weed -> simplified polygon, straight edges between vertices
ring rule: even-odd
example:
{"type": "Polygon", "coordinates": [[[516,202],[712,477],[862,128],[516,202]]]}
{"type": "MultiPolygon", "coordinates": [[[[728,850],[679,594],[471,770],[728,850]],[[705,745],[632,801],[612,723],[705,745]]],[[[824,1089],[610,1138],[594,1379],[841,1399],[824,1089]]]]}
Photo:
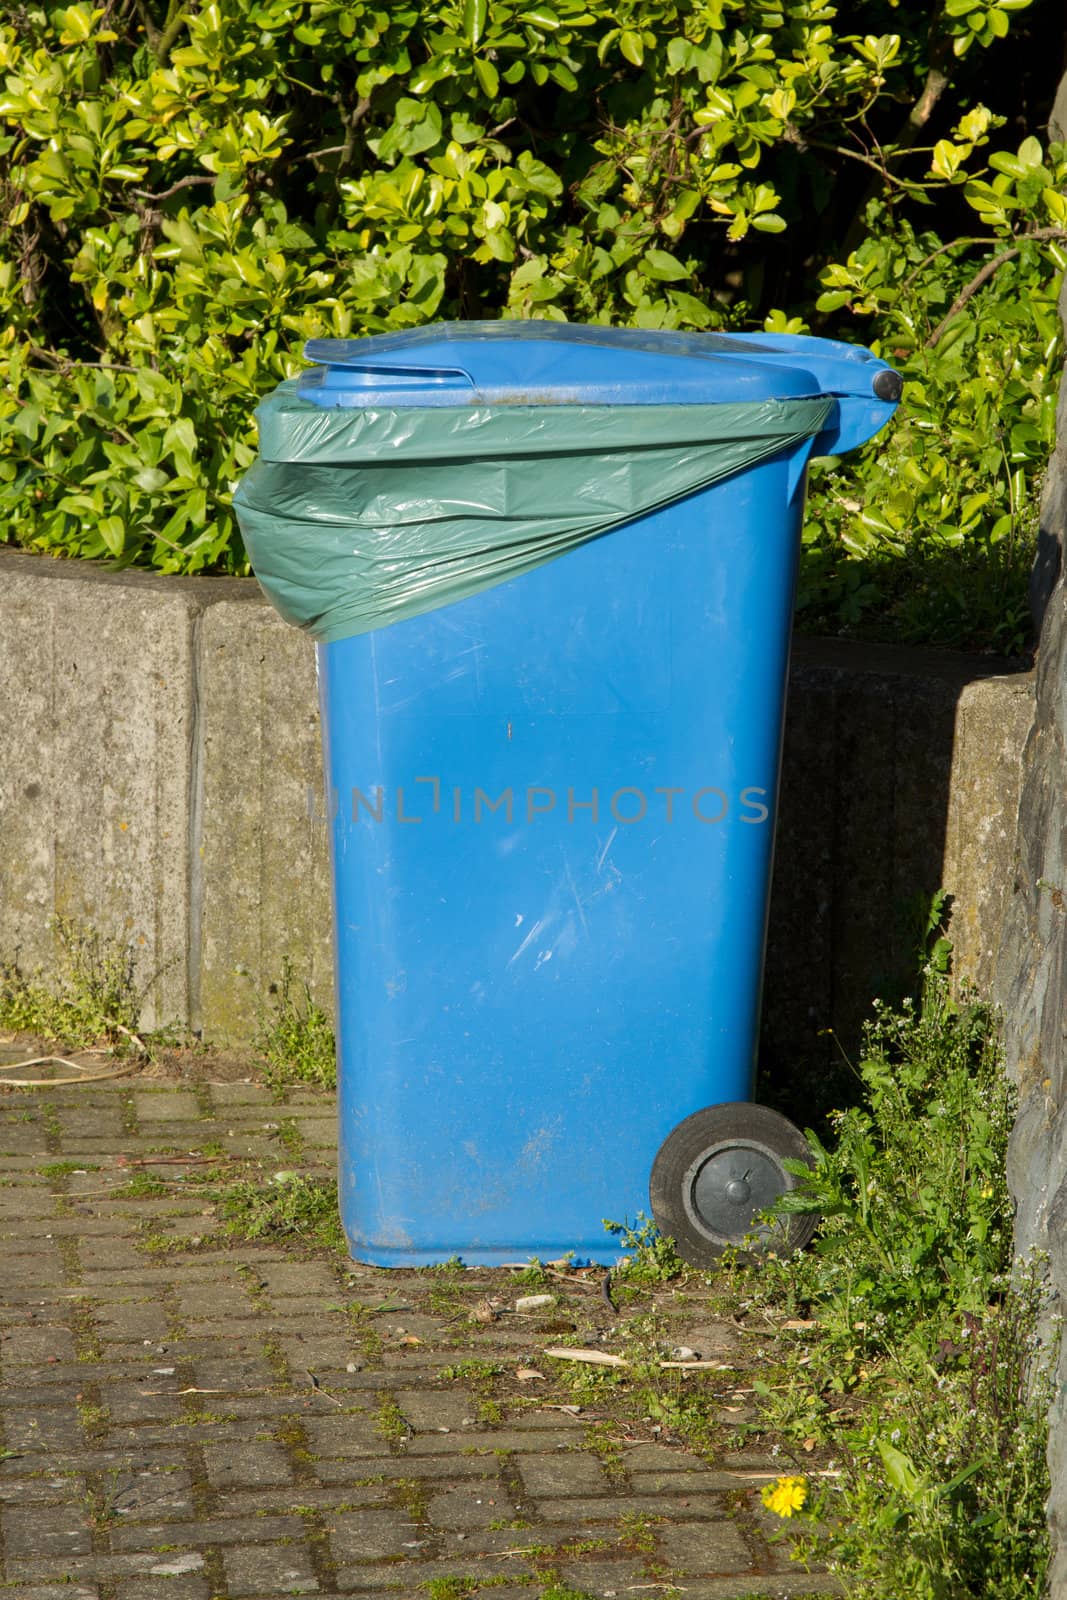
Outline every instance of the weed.
{"type": "Polygon", "coordinates": [[[600,1538],[589,1538],[583,1539],[577,1538],[560,1545],[558,1552],[561,1559],[570,1559],[602,1552],[610,1548],[608,1541],[600,1538]]]}
{"type": "Polygon", "coordinates": [[[433,1264],[419,1270],[428,1274],[443,1277],[459,1278],[465,1275],[467,1270],[465,1263],[458,1254],[454,1254],[443,1262],[433,1264]]]}
{"type": "Polygon", "coordinates": [[[71,919],[60,917],[53,924],[59,950],[55,986],[50,986],[39,969],[29,976],[21,969],[17,952],[11,959],[0,961],[0,1027],[31,1033],[50,1040],[62,1040],[69,1049],[85,1048],[106,1041],[117,1055],[128,1051],[134,1043],[141,1000],[135,986],[135,950],[131,944],[110,940],[71,919]]]}
{"type": "Polygon", "coordinates": [[[444,1317],[454,1316],[463,1308],[458,1287],[450,1282],[432,1287],[427,1298],[427,1307],[433,1314],[444,1317]]]}
{"type": "Polygon", "coordinates": [[[264,1186],[244,1179],[228,1186],[219,1198],[220,1213],[229,1232],[249,1240],[267,1238],[299,1243],[348,1254],[338,1215],[336,1184],[334,1180],[307,1178],[295,1173],[280,1173],[264,1186]]]}
{"type": "Polygon", "coordinates": [[[678,1255],[672,1240],[661,1235],[655,1223],[640,1211],[632,1228],[626,1221],[619,1223],[604,1219],[603,1225],[608,1233],[618,1236],[621,1246],[629,1256],[613,1272],[613,1278],[645,1286],[660,1285],[680,1276],[685,1270],[685,1265],[678,1255]]]}
{"type": "Polygon", "coordinates": [[[110,1422],[110,1413],[107,1407],[84,1399],[77,1402],[78,1417],[83,1428],[90,1437],[97,1438],[106,1432],[110,1422]]]}
{"type": "Polygon", "coordinates": [[[399,1445],[410,1437],[412,1428],[394,1400],[388,1396],[384,1396],[379,1403],[375,1418],[375,1429],[382,1438],[395,1445],[399,1445]]]}
{"type": "Polygon", "coordinates": [[[429,1580],[422,1584],[430,1600],[468,1600],[476,1594],[482,1582],[478,1577],[456,1575],[429,1580]]]}
{"type": "Polygon", "coordinates": [[[970,997],[958,1008],[942,975],[930,973],[921,1003],[905,1001],[897,1013],[877,1005],[858,1070],[867,1102],[832,1117],[838,1141],[832,1152],[809,1132],[815,1168],[790,1163],[804,1184],[780,1200],[778,1210],[819,1212],[824,1220],[817,1249],[786,1264],[770,1260],[768,1284],[790,1277],[791,1293],[817,1308],[821,1333],[853,1369],[892,1343],[910,1340],[918,1323],[954,1324],[961,1310],[980,1312],[988,1302],[991,1280],[1011,1263],[1012,1209],[1005,1173],[1006,1144],[1014,1116],[1015,1092],[1005,1074],[992,1009],[970,997]]]}
{"type": "Polygon", "coordinates": [[[87,1521],[94,1529],[101,1530],[111,1525],[119,1516],[119,1502],[123,1496],[121,1484],[123,1474],[120,1468],[110,1468],[100,1476],[98,1483],[87,1488],[83,1502],[87,1521]]]}
{"type": "Polygon", "coordinates": [[[626,1548],[635,1553],[648,1554],[654,1553],[656,1546],[656,1526],[664,1520],[660,1517],[650,1517],[635,1513],[625,1513],[619,1518],[618,1527],[620,1542],[626,1548]]]}
{"type": "Polygon", "coordinates": [[[162,1255],[186,1247],[188,1242],[180,1236],[171,1235],[158,1231],[147,1231],[140,1236],[137,1241],[138,1247],[151,1255],[162,1255]]]}
{"type": "Polygon", "coordinates": [[[94,1164],[77,1162],[73,1161],[60,1161],[47,1164],[38,1169],[39,1175],[50,1180],[57,1180],[75,1173],[86,1173],[100,1169],[94,1164]]]}
{"type": "Polygon", "coordinates": [[[836,1489],[817,1493],[797,1555],[863,1582],[862,1594],[881,1600],[905,1594],[918,1600],[939,1600],[946,1595],[996,1595],[998,1600],[1032,1600],[1041,1593],[1048,1548],[1045,1514],[1049,1485],[1047,1466],[1047,1412],[1051,1397],[1047,1358],[1041,1361],[1036,1328],[1042,1298],[1035,1273],[1018,1278],[999,1305],[980,1318],[965,1314],[958,1345],[941,1353],[941,1371],[925,1382],[905,1383],[901,1373],[878,1405],[868,1406],[850,1425],[844,1471],[836,1489]]]}
{"type": "Polygon", "coordinates": [[[609,1475],[620,1470],[622,1462],[622,1452],[620,1442],[615,1436],[610,1425],[602,1422],[592,1424],[586,1428],[581,1444],[581,1448],[595,1454],[609,1475]]]}
{"type": "Polygon", "coordinates": [[[167,1185],[161,1180],[142,1170],[133,1174],[126,1183],[113,1191],[111,1198],[130,1199],[162,1197],[168,1193],[167,1185]]]}
{"type": "Polygon", "coordinates": [[[296,1161],[301,1160],[304,1154],[306,1142],[303,1133],[294,1119],[288,1118],[281,1121],[273,1135],[283,1147],[290,1159],[296,1161]]]}
{"type": "Polygon", "coordinates": [[[527,1286],[540,1287],[548,1285],[550,1281],[544,1266],[538,1258],[534,1257],[525,1267],[515,1272],[512,1281],[516,1284],[527,1286]]]}
{"type": "Polygon", "coordinates": [[[405,1510],[413,1523],[425,1522],[429,1500],[429,1486],[422,1480],[401,1478],[393,1481],[392,1488],[393,1494],[398,1505],[405,1510]]]}
{"type": "Polygon", "coordinates": [[[502,1365],[478,1359],[468,1359],[458,1363],[441,1368],[439,1376],[446,1381],[464,1381],[479,1387],[493,1387],[496,1381],[506,1370],[502,1365]]]}
{"type": "Polygon", "coordinates": [[[780,1510],[803,1530],[794,1550],[799,1559],[827,1567],[867,1600],[940,1600],[944,1597],[995,1593],[997,1600],[1030,1600],[1041,1592],[1047,1549],[1045,1509],[1049,1486],[1045,1456],[1052,1353],[1042,1358],[1037,1336],[1043,1307],[1039,1267],[1012,1265],[1011,1212],[1005,1177],[1006,1144],[1012,1121],[1013,1091],[1002,1069],[995,1016],[971,996],[953,1002],[935,947],[926,963],[920,1000],[876,1011],[858,1070],[866,1102],[834,1118],[838,1139],[832,1152],[809,1134],[815,1164],[794,1204],[821,1211],[825,1219],[814,1250],[787,1263],[768,1258],[750,1279],[754,1303],[799,1308],[811,1324],[802,1345],[786,1351],[781,1382],[756,1384],[765,1426],[828,1443],[841,1460],[840,1475],[780,1510]]]}
{"type": "Polygon", "coordinates": [[[332,1021],[313,999],[307,982],[300,983],[301,994],[296,994],[291,964],[285,961],[281,981],[270,985],[274,1011],[255,1042],[264,1059],[264,1076],[269,1087],[278,1093],[294,1083],[309,1084],[328,1089],[336,1088],[336,1052],[332,1021]]]}

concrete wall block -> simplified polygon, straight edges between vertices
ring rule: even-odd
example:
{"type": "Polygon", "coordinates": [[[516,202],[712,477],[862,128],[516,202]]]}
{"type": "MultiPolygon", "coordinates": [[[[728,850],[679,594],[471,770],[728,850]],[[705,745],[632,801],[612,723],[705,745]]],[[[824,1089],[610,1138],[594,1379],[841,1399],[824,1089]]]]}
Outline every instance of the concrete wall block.
{"type": "Polygon", "coordinates": [[[200,845],[194,896],[199,918],[199,949],[191,953],[199,991],[194,995],[195,1022],[214,1038],[248,1039],[260,1028],[269,984],[281,978],[287,960],[297,980],[309,982],[320,1004],[330,1007],[332,988],[329,866],[314,649],[307,637],[288,626],[267,606],[219,603],[205,612],[198,638],[202,737],[199,815],[200,845]]]}
{"type": "Polygon", "coordinates": [[[0,872],[0,949],[20,948],[26,965],[52,964],[56,953],[52,922],[57,915],[75,918],[111,937],[132,941],[139,951],[138,980],[146,986],[145,1023],[185,1017],[188,1003],[188,782],[192,687],[191,628],[197,601],[181,588],[109,579],[87,569],[8,554],[3,561],[3,626],[0,630],[0,701],[5,707],[5,758],[0,767],[0,812],[4,843],[0,872]]]}
{"type": "Polygon", "coordinates": [[[823,1031],[831,1027],[849,1054],[855,1048],[872,1000],[912,977],[913,907],[941,887],[953,896],[950,927],[956,972],[988,988],[1005,892],[1011,883],[1020,755],[1031,719],[1034,687],[1032,674],[997,675],[997,662],[950,653],[834,641],[797,640],[791,676],[765,986],[763,1045],[772,1063],[788,1065],[789,1054],[828,1055],[835,1048],[823,1031]]]}
{"type": "MultiPolygon", "coordinates": [[[[327,1008],[332,994],[329,873],[314,652],[306,638],[280,621],[251,581],[120,574],[0,552],[0,703],[5,707],[5,761],[0,764],[0,815],[5,825],[0,912],[0,955],[20,946],[28,959],[52,964],[50,921],[57,911],[75,914],[110,935],[131,934],[140,947],[143,980],[158,971],[145,1021],[186,1021],[218,1043],[247,1041],[258,1029],[286,961],[327,1008]]],[[[1032,690],[1030,677],[996,678],[989,660],[842,642],[799,640],[792,671],[764,1005],[764,1048],[772,1063],[835,1048],[821,1031],[831,1026],[851,1049],[873,997],[909,966],[902,903],[943,885],[956,896],[952,930],[959,969],[985,981],[1010,862],[1016,776],[1032,690]]]]}
{"type": "Polygon", "coordinates": [[[1015,858],[1015,837],[1021,779],[1022,756],[1034,717],[1035,693],[1034,674],[976,680],[964,686],[958,702],[951,772],[947,790],[949,801],[945,847],[945,875],[953,894],[951,933],[957,948],[956,968],[986,994],[992,991],[1001,928],[1011,892],[1015,858]]]}

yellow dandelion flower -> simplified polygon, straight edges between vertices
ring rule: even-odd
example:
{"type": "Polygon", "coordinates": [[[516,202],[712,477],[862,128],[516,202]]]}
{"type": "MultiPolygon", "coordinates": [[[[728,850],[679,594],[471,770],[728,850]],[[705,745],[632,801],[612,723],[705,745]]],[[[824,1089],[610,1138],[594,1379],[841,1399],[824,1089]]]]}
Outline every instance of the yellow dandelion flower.
{"type": "Polygon", "coordinates": [[[784,1476],[778,1478],[774,1484],[767,1485],[762,1491],[762,1498],[764,1505],[778,1516],[788,1518],[803,1507],[807,1496],[807,1482],[802,1476],[784,1476]]]}

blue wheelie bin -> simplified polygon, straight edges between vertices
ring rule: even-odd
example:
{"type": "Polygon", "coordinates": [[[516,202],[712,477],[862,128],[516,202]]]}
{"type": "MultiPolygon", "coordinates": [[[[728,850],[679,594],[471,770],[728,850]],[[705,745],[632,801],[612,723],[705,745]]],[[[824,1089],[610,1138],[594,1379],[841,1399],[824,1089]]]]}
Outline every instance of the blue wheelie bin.
{"type": "Polygon", "coordinates": [[[342,1219],[355,1258],[384,1265],[616,1255],[603,1219],[631,1219],[646,1206],[688,1259],[700,1264],[746,1239],[795,1246],[806,1238],[807,1218],[760,1224],[759,1213],[794,1182],[781,1161],[806,1155],[806,1142],[783,1117],[751,1104],[796,565],[808,458],[853,449],[888,420],[901,393],[899,376],[864,349],[809,337],[663,333],[542,323],[444,324],[356,341],[312,341],[309,369],[260,407],[260,457],[239,488],[237,509],[255,572],[281,612],[317,637],[333,863],[342,1219]]]}

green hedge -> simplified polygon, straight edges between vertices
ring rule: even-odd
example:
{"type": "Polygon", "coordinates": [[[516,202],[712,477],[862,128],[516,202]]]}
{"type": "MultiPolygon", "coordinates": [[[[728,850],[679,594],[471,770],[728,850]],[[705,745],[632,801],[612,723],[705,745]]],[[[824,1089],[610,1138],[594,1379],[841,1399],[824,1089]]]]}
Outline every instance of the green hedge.
{"type": "Polygon", "coordinates": [[[307,336],[354,336],[446,317],[542,317],[655,327],[806,327],[874,344],[912,380],[898,426],[853,467],[824,469],[814,481],[800,602],[817,624],[859,628],[874,614],[906,634],[1017,647],[1036,489],[1053,437],[1059,325],[1053,309],[1067,223],[1065,150],[1044,148],[1030,130],[1056,85],[1039,80],[1058,28],[1053,0],[951,0],[942,6],[891,0],[551,0],[230,0],[153,12],[150,0],[9,10],[0,33],[0,504],[7,539],[31,549],[185,572],[247,571],[230,504],[234,484],[255,454],[252,408],[263,393],[299,368],[307,336]],[[946,573],[963,588],[947,603],[946,573]]]}

